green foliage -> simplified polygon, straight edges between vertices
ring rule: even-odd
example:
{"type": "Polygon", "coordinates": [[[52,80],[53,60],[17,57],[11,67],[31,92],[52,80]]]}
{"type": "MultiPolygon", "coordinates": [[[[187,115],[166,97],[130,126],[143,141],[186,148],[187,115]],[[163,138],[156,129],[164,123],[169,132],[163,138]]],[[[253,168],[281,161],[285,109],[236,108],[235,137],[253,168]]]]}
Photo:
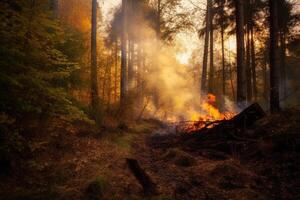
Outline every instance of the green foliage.
{"type": "Polygon", "coordinates": [[[71,100],[67,94],[66,90],[76,82],[75,74],[80,69],[80,65],[79,61],[84,52],[82,35],[77,31],[69,27],[63,28],[60,22],[52,18],[48,6],[48,1],[43,0],[36,3],[31,3],[31,1],[16,1],[13,3],[6,1],[0,3],[0,31],[0,63],[1,67],[0,84],[0,110],[8,114],[17,118],[24,117],[25,114],[31,113],[47,115],[64,114],[74,113],[73,117],[83,117],[83,113],[73,105],[71,100]]]}
{"type": "Polygon", "coordinates": [[[89,123],[93,123],[68,94],[68,90],[76,86],[80,79],[78,75],[82,64],[80,62],[85,52],[83,35],[80,32],[73,28],[66,25],[54,18],[49,8],[49,0],[34,1],[28,0],[21,0],[11,1],[5,0],[0,2],[0,132],[0,154],[6,155],[13,153],[24,152],[28,142],[21,133],[30,123],[35,123],[29,119],[33,120],[41,118],[55,118],[62,121],[70,123],[77,121],[85,121],[89,123]],[[28,119],[29,124],[20,124],[24,119],[28,119]]]}

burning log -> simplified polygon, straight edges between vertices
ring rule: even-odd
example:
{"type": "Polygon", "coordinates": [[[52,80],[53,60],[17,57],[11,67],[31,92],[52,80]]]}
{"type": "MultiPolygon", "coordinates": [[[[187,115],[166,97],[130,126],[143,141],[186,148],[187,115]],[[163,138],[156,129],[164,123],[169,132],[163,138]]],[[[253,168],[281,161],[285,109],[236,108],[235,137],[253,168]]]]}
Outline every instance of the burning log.
{"type": "Polygon", "coordinates": [[[127,158],[126,160],[130,170],[141,185],[142,186],[145,193],[145,194],[149,195],[153,194],[157,194],[157,191],[156,186],[153,181],[152,181],[150,177],[140,166],[137,160],[133,159],[131,159],[127,158]]]}
{"type": "Polygon", "coordinates": [[[227,119],[211,121],[190,121],[179,123],[177,127],[176,128],[176,132],[187,133],[197,133],[205,131],[209,128],[215,127],[217,129],[224,127],[241,128],[243,129],[251,126],[258,120],[262,118],[266,115],[265,113],[258,103],[254,103],[232,118],[231,119],[227,119]]]}
{"type": "Polygon", "coordinates": [[[242,128],[246,128],[251,126],[258,120],[266,116],[266,114],[263,110],[258,103],[254,103],[248,107],[239,114],[234,117],[229,121],[232,121],[235,125],[237,127],[242,128]]]}
{"type": "Polygon", "coordinates": [[[222,120],[210,122],[206,124],[203,128],[189,132],[191,134],[182,134],[182,139],[181,137],[182,145],[187,149],[195,149],[199,150],[207,149],[205,150],[212,149],[217,150],[226,153],[232,153],[233,149],[239,149],[243,148],[242,145],[245,141],[250,142],[254,142],[246,136],[244,129],[250,127],[258,120],[262,118],[266,115],[262,108],[256,102],[248,107],[240,113],[231,119],[227,120],[222,120]]]}

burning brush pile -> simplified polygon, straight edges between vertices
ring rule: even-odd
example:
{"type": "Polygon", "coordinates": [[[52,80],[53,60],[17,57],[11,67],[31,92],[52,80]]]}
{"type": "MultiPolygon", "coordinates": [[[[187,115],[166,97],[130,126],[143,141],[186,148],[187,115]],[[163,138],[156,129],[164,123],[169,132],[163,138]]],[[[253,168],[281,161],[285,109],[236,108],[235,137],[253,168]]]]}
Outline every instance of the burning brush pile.
{"type": "Polygon", "coordinates": [[[182,145],[189,148],[194,149],[218,149],[225,153],[232,153],[233,149],[240,151],[244,151],[243,150],[245,143],[253,143],[255,136],[250,136],[249,131],[255,122],[265,117],[266,115],[262,108],[261,108],[259,104],[255,103],[248,107],[238,114],[229,118],[225,118],[212,121],[196,121],[189,125],[188,126],[179,124],[176,129],[181,136],[180,140],[182,145]]]}
{"type": "MultiPolygon", "coordinates": [[[[213,113],[209,116],[201,116],[196,120],[186,124],[183,122],[177,125],[177,133],[163,134],[153,134],[147,140],[146,146],[151,149],[150,154],[143,150],[139,152],[145,152],[140,159],[151,158],[148,164],[161,189],[175,195],[173,199],[254,199],[258,197],[262,199],[299,199],[299,193],[297,189],[299,185],[299,152],[300,108],[288,110],[268,117],[259,104],[254,103],[239,113],[228,117],[217,113],[220,117],[215,119],[213,113]]],[[[152,191],[154,187],[150,178],[143,173],[134,173],[144,175],[140,179],[145,191],[152,191]]],[[[141,168],[128,161],[134,172],[141,168]]],[[[209,110],[216,111],[213,107],[209,110]]]]}
{"type": "Polygon", "coordinates": [[[217,108],[216,101],[216,96],[212,95],[213,94],[208,94],[207,96],[207,100],[203,101],[200,106],[200,112],[191,112],[190,115],[190,120],[188,121],[182,121],[176,122],[176,132],[178,132],[191,133],[199,130],[205,128],[211,128],[215,126],[214,125],[231,119],[238,113],[234,111],[226,111],[222,112],[217,108]]]}
{"type": "Polygon", "coordinates": [[[139,152],[144,152],[140,157],[143,165],[148,165],[152,175],[156,181],[152,182],[150,177],[132,159],[127,161],[132,172],[139,175],[139,181],[147,193],[154,193],[156,182],[164,192],[174,194],[174,199],[254,199],[259,196],[263,199],[299,199],[299,193],[296,192],[299,185],[299,151],[300,109],[294,109],[268,116],[258,104],[254,103],[239,113],[229,118],[211,119],[207,120],[202,118],[198,121],[193,121],[190,126],[181,127],[178,123],[177,134],[152,134],[147,140],[146,146],[152,151],[146,152],[144,144],[139,152]],[[150,158],[145,164],[145,158],[150,158]]]}
{"type": "Polygon", "coordinates": [[[179,146],[186,151],[199,152],[204,153],[208,151],[213,152],[219,155],[232,155],[235,151],[243,154],[253,148],[258,142],[263,135],[257,135],[257,131],[253,136],[251,130],[254,126],[255,122],[267,116],[266,114],[258,103],[254,103],[239,113],[229,112],[221,113],[214,104],[215,100],[214,96],[209,95],[209,101],[202,104],[201,108],[207,111],[208,115],[201,115],[197,116],[196,120],[182,122],[178,122],[176,125],[177,138],[173,140],[172,146],[179,146]]]}

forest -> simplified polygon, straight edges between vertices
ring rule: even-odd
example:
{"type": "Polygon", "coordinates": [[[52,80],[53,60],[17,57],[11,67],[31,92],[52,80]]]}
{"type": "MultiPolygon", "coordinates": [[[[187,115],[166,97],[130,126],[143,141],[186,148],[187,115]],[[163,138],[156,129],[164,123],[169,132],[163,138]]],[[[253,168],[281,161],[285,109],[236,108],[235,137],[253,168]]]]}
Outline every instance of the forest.
{"type": "Polygon", "coordinates": [[[300,2],[296,0],[0,0],[0,200],[154,200],[294,200],[300,199],[300,71],[300,2]]]}

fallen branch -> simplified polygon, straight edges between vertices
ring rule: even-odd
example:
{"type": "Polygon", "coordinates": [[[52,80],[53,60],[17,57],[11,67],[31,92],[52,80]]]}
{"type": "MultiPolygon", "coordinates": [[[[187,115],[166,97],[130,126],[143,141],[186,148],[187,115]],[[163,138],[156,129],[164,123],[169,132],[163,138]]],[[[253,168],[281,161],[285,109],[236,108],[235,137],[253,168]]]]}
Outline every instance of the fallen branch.
{"type": "Polygon", "coordinates": [[[150,195],[157,194],[157,191],[156,186],[153,181],[152,181],[150,177],[140,166],[137,160],[128,158],[126,158],[126,160],[130,170],[143,188],[145,194],[150,195]]]}

